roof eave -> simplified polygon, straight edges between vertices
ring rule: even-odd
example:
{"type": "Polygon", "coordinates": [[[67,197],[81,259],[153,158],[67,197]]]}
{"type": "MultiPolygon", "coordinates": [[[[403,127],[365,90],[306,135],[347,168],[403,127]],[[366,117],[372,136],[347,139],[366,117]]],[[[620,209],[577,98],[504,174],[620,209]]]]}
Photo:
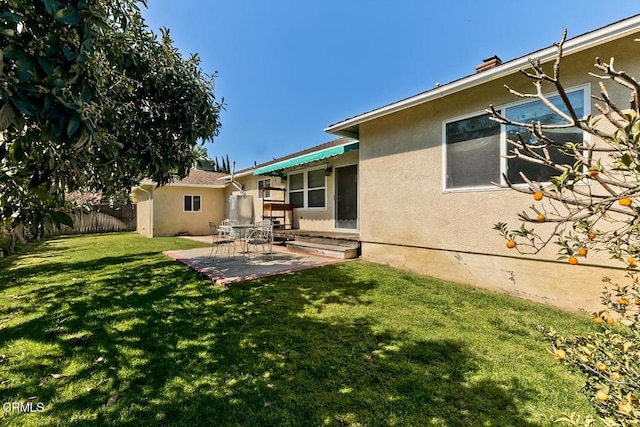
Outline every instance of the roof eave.
{"type": "MultiPolygon", "coordinates": [[[[248,176],[252,176],[252,171],[253,173],[254,167],[250,169],[246,170],[235,173],[233,175],[233,178],[240,178],[248,176]]],[[[224,180],[230,180],[226,184],[230,184],[230,181],[232,177],[232,175],[230,174],[221,177],[220,179],[224,180]]]]}
{"type": "Polygon", "coordinates": [[[226,184],[202,184],[182,183],[170,183],[165,186],[178,187],[190,187],[205,188],[218,189],[222,189],[226,188],[226,184]]]}
{"type": "MultiPolygon", "coordinates": [[[[193,183],[175,182],[171,182],[164,185],[164,186],[179,187],[191,187],[212,188],[216,188],[223,189],[227,186],[224,184],[199,184],[193,183]]],[[[139,185],[132,187],[135,188],[140,188],[144,186],[148,186],[153,187],[157,186],[157,182],[147,179],[143,179],[139,185]]]]}
{"type": "MultiPolygon", "coordinates": [[[[474,74],[419,94],[337,123],[331,125],[324,129],[327,133],[359,139],[359,125],[363,123],[431,101],[514,73],[529,65],[530,58],[534,57],[544,63],[554,59],[558,53],[555,45],[535,52],[526,56],[512,60],[489,70],[474,74]]],[[[630,18],[582,35],[566,41],[563,48],[563,55],[569,55],[603,43],[609,42],[626,36],[640,30],[640,14],[630,18]]]]}

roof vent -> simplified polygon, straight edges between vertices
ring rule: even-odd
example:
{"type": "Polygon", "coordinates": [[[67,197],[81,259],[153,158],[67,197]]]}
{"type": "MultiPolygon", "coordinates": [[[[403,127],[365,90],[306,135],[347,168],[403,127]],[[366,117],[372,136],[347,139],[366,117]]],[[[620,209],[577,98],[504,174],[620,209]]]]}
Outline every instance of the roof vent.
{"type": "Polygon", "coordinates": [[[493,56],[485,59],[484,58],[482,64],[476,66],[475,69],[477,73],[479,73],[501,65],[502,63],[501,59],[496,55],[493,56]]]}

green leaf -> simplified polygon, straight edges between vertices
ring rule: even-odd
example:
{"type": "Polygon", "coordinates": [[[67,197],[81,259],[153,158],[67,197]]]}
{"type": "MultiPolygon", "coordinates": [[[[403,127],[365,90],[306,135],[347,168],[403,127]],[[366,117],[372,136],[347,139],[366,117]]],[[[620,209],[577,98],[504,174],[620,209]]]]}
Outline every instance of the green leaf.
{"type": "Polygon", "coordinates": [[[42,69],[47,75],[48,76],[52,75],[54,72],[54,68],[53,64],[50,60],[45,57],[40,56],[36,59],[38,63],[42,69]]]}
{"type": "Polygon", "coordinates": [[[58,9],[57,8],[57,1],[55,0],[43,0],[44,5],[47,13],[53,16],[55,15],[58,9]]]}
{"type": "Polygon", "coordinates": [[[72,51],[66,46],[64,46],[63,49],[63,53],[66,59],[69,61],[73,60],[76,57],[76,53],[72,51]]]}
{"type": "Polygon", "coordinates": [[[0,20],[17,23],[18,22],[20,22],[24,20],[24,18],[14,13],[8,12],[4,12],[0,13],[0,20]]]}
{"type": "Polygon", "coordinates": [[[70,226],[68,227],[73,227],[73,220],[70,216],[63,212],[59,211],[50,211],[50,216],[52,220],[56,225],[61,225],[59,224],[70,226]]]}
{"type": "Polygon", "coordinates": [[[10,99],[11,103],[21,112],[27,115],[31,115],[35,113],[35,107],[32,103],[25,100],[23,96],[19,97],[20,96],[15,96],[10,99]]]}
{"type": "Polygon", "coordinates": [[[9,147],[9,155],[15,162],[19,162],[23,161],[25,157],[25,153],[23,145],[20,140],[15,140],[9,147]]]}
{"type": "Polygon", "coordinates": [[[82,123],[82,122],[81,118],[79,114],[75,113],[71,118],[68,123],[66,131],[68,136],[72,137],[78,129],[82,123]]]}
{"type": "Polygon", "coordinates": [[[77,11],[76,9],[69,5],[64,8],[57,11],[54,16],[54,19],[58,22],[71,25],[77,25],[81,21],[82,17],[77,11]]]}
{"type": "Polygon", "coordinates": [[[14,122],[15,114],[14,110],[7,101],[0,109],[0,131],[4,131],[14,122]]]}
{"type": "Polygon", "coordinates": [[[83,129],[80,134],[80,136],[77,142],[73,145],[74,150],[79,150],[83,148],[90,140],[90,136],[86,129],[83,129]]]}

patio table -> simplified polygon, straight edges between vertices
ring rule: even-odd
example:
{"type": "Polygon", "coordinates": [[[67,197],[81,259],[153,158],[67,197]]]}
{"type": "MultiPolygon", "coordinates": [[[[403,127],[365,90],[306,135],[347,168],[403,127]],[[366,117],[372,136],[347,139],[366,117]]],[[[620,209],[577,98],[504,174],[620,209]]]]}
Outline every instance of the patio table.
{"type": "Polygon", "coordinates": [[[241,253],[245,254],[248,253],[248,246],[246,240],[247,235],[248,231],[255,229],[255,224],[233,224],[228,226],[237,231],[238,236],[240,236],[241,248],[242,249],[241,253]]]}

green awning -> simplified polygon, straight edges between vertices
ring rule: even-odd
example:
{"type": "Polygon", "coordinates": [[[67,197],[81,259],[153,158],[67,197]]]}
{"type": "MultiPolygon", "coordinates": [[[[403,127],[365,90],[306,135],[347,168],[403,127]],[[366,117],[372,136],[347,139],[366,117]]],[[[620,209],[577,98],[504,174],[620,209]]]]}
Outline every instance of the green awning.
{"type": "Polygon", "coordinates": [[[318,161],[324,159],[337,156],[347,152],[359,149],[359,141],[347,144],[328,148],[303,155],[289,159],[284,160],[277,162],[258,168],[253,171],[253,175],[260,175],[279,176],[283,175],[283,170],[294,167],[318,161]]]}

